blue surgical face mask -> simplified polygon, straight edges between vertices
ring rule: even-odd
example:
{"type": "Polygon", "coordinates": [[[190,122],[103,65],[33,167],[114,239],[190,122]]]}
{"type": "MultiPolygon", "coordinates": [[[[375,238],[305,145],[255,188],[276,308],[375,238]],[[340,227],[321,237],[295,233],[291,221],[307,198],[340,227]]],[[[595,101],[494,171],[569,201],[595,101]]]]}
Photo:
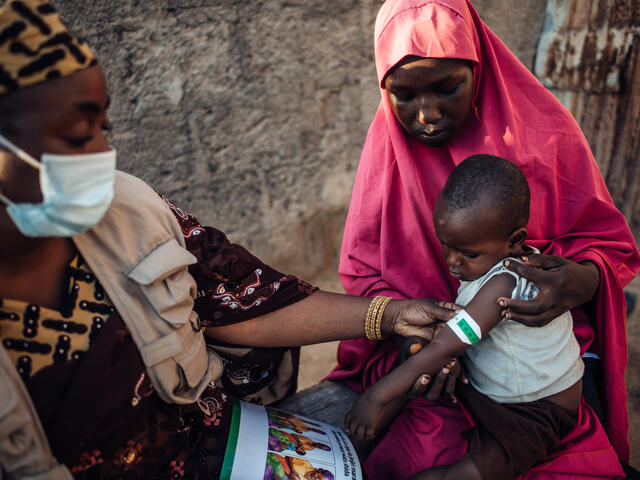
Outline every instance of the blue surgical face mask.
{"type": "Polygon", "coordinates": [[[114,197],[114,187],[116,156],[116,150],[98,153],[75,155],[65,155],[43,154],[39,162],[22,150],[0,135],[0,144],[17,156],[16,157],[39,170],[39,178],[43,199],[42,203],[15,203],[0,193],[0,200],[7,205],[7,212],[22,234],[31,237],[70,237],[84,232],[94,226],[102,219],[114,197]]]}

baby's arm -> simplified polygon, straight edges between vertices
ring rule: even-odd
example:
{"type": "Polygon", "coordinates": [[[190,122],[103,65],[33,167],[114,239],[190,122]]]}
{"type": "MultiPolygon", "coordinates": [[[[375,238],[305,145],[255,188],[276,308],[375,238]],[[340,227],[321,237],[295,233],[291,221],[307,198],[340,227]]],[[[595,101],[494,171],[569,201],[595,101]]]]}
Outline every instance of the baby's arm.
{"type": "MultiPolygon", "coordinates": [[[[471,346],[461,341],[451,328],[444,328],[432,341],[362,394],[354,404],[346,419],[347,427],[353,436],[360,439],[372,439],[376,432],[385,427],[395,416],[407,400],[406,394],[418,377],[424,374],[432,375],[454,358],[461,355],[471,346]],[[391,406],[394,412],[384,410],[391,406]]],[[[510,295],[515,285],[515,279],[512,275],[504,273],[492,277],[480,290],[472,300],[464,309],[475,321],[479,326],[483,336],[501,321],[501,308],[496,302],[497,297],[510,295]]]]}

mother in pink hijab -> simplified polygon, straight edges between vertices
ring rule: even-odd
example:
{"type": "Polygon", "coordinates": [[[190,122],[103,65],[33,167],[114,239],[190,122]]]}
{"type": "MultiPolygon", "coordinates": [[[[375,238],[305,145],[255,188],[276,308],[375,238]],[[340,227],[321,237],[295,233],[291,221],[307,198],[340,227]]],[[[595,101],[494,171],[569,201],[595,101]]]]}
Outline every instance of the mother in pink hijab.
{"type": "MultiPolygon", "coordinates": [[[[534,281],[542,290],[538,298],[525,305],[504,298],[505,315],[534,327],[571,308],[582,354],[600,357],[603,366],[604,426],[583,399],[579,413],[579,425],[544,464],[537,465],[525,478],[619,478],[623,475],[617,459],[629,461],[628,424],[624,378],[627,356],[623,287],[638,273],[640,258],[627,223],[612,201],[587,142],[573,117],[532,75],[482,21],[468,0],[387,0],[378,14],[375,32],[376,65],[382,100],[368,133],[354,185],[341,254],[340,277],[349,294],[401,298],[431,297],[450,300],[456,297],[458,282],[450,275],[431,221],[437,197],[453,167],[470,155],[484,153],[509,159],[524,171],[532,191],[529,242],[544,254],[530,257],[531,267],[515,265],[511,268],[534,281]]],[[[463,434],[474,422],[463,406],[441,399],[434,403],[421,397],[408,403],[364,464],[369,478],[407,478],[426,468],[454,463],[467,450],[463,434]]],[[[341,380],[358,392],[366,390],[390,369],[398,353],[393,341],[348,340],[339,344],[338,366],[329,379],[341,380]]]]}

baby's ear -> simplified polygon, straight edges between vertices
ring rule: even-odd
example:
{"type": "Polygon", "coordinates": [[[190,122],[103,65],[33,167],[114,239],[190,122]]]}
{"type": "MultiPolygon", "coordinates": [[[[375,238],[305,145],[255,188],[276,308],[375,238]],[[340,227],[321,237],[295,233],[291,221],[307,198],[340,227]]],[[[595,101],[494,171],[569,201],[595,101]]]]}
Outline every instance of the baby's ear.
{"type": "Polygon", "coordinates": [[[518,256],[522,254],[522,248],[527,240],[528,233],[525,227],[520,227],[512,232],[508,237],[508,246],[510,254],[514,256],[518,256]]]}

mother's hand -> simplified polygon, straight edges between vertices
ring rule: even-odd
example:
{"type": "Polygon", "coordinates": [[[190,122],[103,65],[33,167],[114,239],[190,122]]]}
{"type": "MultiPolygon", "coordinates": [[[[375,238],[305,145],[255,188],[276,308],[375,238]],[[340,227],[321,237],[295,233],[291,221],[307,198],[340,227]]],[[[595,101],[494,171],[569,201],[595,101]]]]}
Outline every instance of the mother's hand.
{"type": "Polygon", "coordinates": [[[433,338],[438,325],[454,316],[459,307],[450,302],[438,301],[427,299],[413,299],[409,300],[398,300],[390,302],[385,309],[382,320],[381,329],[384,334],[396,334],[404,337],[417,336],[429,341],[433,338]]]}
{"type": "Polygon", "coordinates": [[[505,265],[508,269],[533,282],[540,289],[538,294],[532,301],[518,300],[502,297],[497,300],[499,305],[503,307],[502,316],[531,327],[542,327],[558,316],[592,299],[596,292],[600,281],[600,275],[598,267],[592,262],[577,263],[559,256],[536,254],[532,254],[522,258],[523,263],[506,260],[505,265]]]}
{"type": "MultiPolygon", "coordinates": [[[[414,399],[421,396],[430,401],[435,401],[442,395],[450,400],[454,403],[458,403],[454,393],[455,387],[458,380],[466,384],[468,380],[461,361],[455,358],[447,364],[433,377],[428,374],[423,374],[418,377],[407,394],[409,399],[414,399]]],[[[420,351],[428,342],[422,338],[418,337],[396,337],[400,351],[398,355],[401,363],[411,356],[420,351]]],[[[440,322],[436,327],[434,337],[446,325],[440,322]]]]}
{"type": "MultiPolygon", "coordinates": [[[[394,329],[386,332],[406,337],[421,337],[407,340],[400,355],[404,357],[415,354],[438,333],[440,329],[444,327],[444,323],[453,317],[460,308],[452,302],[436,301],[429,299],[421,299],[417,300],[406,300],[391,302],[386,309],[393,308],[388,314],[395,319],[394,329]]],[[[416,398],[422,395],[428,400],[435,401],[442,393],[453,402],[457,401],[454,395],[455,384],[459,376],[466,384],[467,380],[461,368],[460,362],[454,359],[433,378],[426,374],[421,375],[416,381],[408,394],[409,398],[416,398]]]]}
{"type": "Polygon", "coordinates": [[[457,403],[457,399],[454,393],[457,380],[468,385],[469,382],[460,359],[454,358],[438,372],[434,379],[428,374],[421,375],[414,383],[407,395],[409,399],[414,399],[422,396],[427,400],[434,402],[442,395],[454,403],[457,403]]]}

